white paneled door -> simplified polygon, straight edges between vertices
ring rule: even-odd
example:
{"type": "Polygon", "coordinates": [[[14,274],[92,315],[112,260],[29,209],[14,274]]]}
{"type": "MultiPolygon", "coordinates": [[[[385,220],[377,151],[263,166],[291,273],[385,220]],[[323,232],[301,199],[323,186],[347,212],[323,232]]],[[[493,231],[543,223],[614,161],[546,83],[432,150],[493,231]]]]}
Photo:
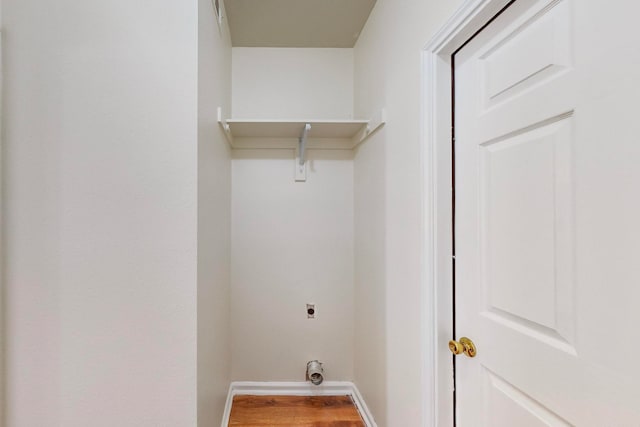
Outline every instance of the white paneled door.
{"type": "Polygon", "coordinates": [[[517,0],[454,55],[455,115],[455,338],[468,337],[477,345],[477,357],[456,356],[457,427],[593,426],[598,427],[640,426],[640,23],[640,4],[634,1],[558,0],[517,0]]]}

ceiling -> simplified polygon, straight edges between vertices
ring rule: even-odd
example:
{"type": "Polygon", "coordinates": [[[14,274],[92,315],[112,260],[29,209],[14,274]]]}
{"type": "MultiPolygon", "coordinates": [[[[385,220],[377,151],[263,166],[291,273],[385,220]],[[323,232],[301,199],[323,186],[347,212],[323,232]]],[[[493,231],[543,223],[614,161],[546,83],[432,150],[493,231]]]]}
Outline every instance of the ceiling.
{"type": "Polygon", "coordinates": [[[376,0],[224,0],[232,41],[233,47],[320,47],[349,48],[353,47],[374,5],[376,0]]]}

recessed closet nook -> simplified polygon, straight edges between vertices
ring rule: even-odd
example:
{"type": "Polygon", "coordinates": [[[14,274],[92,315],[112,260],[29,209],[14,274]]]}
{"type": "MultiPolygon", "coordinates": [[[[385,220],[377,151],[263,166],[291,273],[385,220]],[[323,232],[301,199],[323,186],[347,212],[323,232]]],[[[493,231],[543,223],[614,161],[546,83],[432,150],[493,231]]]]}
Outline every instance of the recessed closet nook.
{"type": "MultiPolygon", "coordinates": [[[[334,381],[354,381],[359,376],[364,384],[384,382],[385,309],[380,266],[356,265],[356,258],[381,249],[385,225],[373,222],[383,217],[383,206],[370,206],[374,212],[364,212],[362,194],[356,194],[355,162],[365,144],[381,145],[372,140],[385,126],[385,99],[356,91],[357,79],[367,78],[368,70],[356,70],[354,45],[376,1],[362,0],[343,2],[294,1],[268,2],[260,7],[257,2],[226,0],[220,27],[215,27],[213,37],[225,40],[228,22],[231,45],[226,47],[223,73],[213,73],[219,85],[222,76],[227,76],[226,97],[219,98],[216,110],[218,144],[226,144],[231,157],[230,352],[230,381],[304,382],[307,361],[318,360],[323,364],[326,382],[317,389],[321,390],[334,381]],[[307,304],[314,306],[313,318],[308,315],[307,304]],[[366,244],[367,239],[376,239],[375,244],[366,244]]],[[[357,183],[363,193],[378,185],[385,168],[367,164],[366,182],[357,183]]],[[[366,391],[374,408],[378,392],[366,391]]]]}
{"type": "MultiPolygon", "coordinates": [[[[219,181],[201,182],[200,198],[216,192],[229,198],[230,231],[228,329],[217,328],[230,340],[229,382],[304,382],[307,361],[318,360],[324,364],[325,382],[346,381],[354,383],[377,425],[402,425],[386,420],[391,416],[408,419],[407,427],[420,418],[421,352],[420,274],[419,245],[420,204],[419,97],[420,47],[429,34],[408,44],[403,39],[404,26],[417,20],[413,17],[401,19],[394,2],[369,0],[331,1],[268,1],[226,0],[221,6],[222,19],[201,36],[201,44],[213,40],[216,50],[210,64],[200,64],[200,74],[213,75],[211,92],[199,96],[217,126],[212,132],[213,141],[200,141],[199,147],[216,160],[200,159],[200,168],[209,169],[219,181]],[[308,318],[307,303],[315,306],[314,319],[308,318]]],[[[210,363],[212,371],[221,369],[213,357],[222,355],[206,323],[223,317],[221,312],[200,312],[200,368],[210,363]]],[[[222,227],[214,215],[227,218],[218,198],[210,212],[199,212],[200,226],[222,227]]],[[[213,268],[202,258],[204,269],[213,268]]]]}

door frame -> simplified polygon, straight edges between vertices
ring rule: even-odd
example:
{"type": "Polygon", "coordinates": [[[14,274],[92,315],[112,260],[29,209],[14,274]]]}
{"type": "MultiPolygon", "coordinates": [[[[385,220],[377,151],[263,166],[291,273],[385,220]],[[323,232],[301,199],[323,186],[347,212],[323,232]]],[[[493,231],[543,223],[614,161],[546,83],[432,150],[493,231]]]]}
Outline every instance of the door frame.
{"type": "Polygon", "coordinates": [[[422,49],[421,135],[423,222],[423,264],[422,268],[423,286],[422,312],[425,362],[422,371],[423,396],[425,396],[425,420],[421,423],[425,427],[453,426],[453,368],[452,357],[446,344],[453,337],[452,214],[452,95],[452,65],[451,56],[500,12],[512,0],[466,0],[461,6],[422,49]]]}

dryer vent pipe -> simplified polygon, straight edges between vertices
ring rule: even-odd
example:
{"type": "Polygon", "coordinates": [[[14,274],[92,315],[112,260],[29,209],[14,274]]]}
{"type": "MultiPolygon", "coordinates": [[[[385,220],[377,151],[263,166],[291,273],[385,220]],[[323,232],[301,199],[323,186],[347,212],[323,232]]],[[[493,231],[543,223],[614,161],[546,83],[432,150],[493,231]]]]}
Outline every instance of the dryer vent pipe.
{"type": "Polygon", "coordinates": [[[312,382],[315,385],[320,385],[324,380],[323,376],[324,374],[322,364],[318,360],[314,360],[307,363],[307,370],[306,375],[308,380],[312,382]]]}

